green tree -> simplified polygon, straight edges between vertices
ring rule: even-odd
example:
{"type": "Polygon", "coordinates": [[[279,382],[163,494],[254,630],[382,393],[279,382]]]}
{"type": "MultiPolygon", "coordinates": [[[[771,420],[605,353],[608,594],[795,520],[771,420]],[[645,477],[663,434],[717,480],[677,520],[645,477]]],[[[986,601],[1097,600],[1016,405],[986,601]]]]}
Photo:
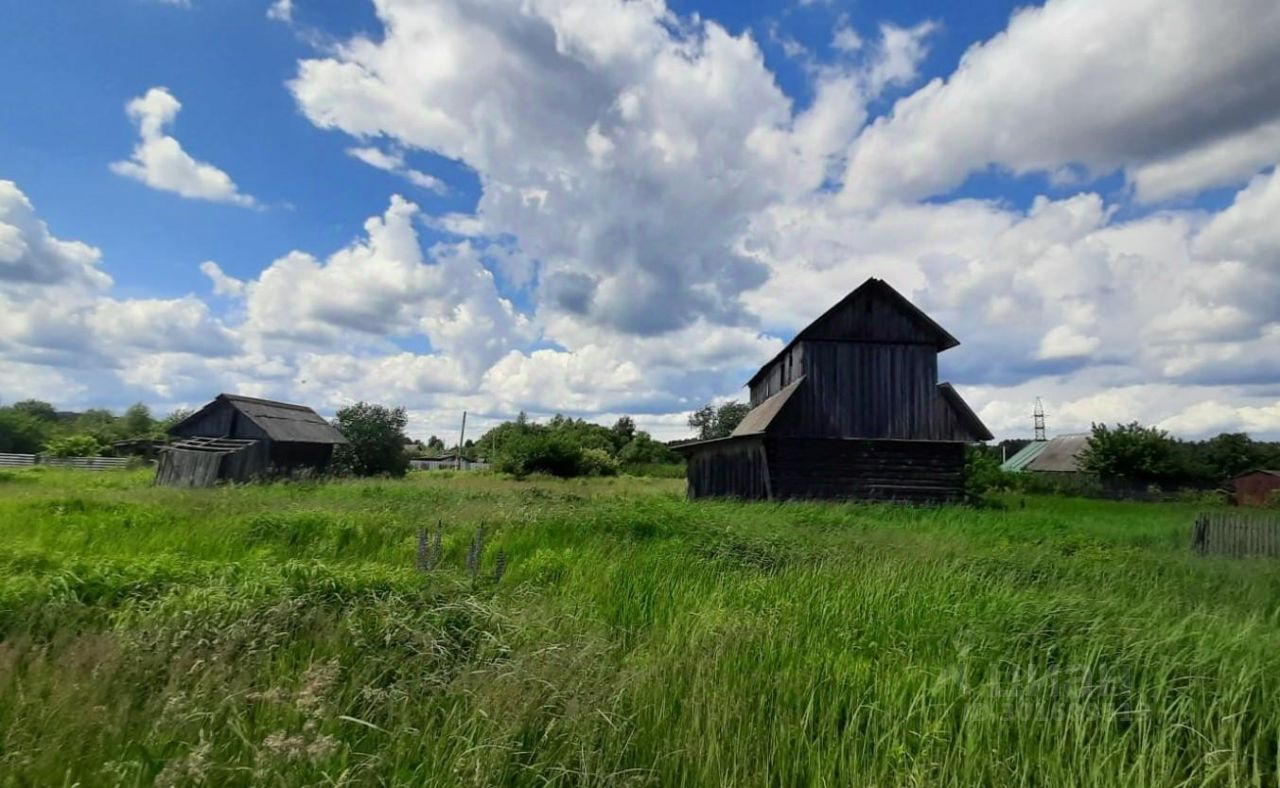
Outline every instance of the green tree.
{"type": "Polygon", "coordinates": [[[636,428],[634,420],[628,416],[621,416],[610,429],[613,446],[613,452],[615,455],[619,452],[633,440],[636,434],[636,428]]]}
{"type": "Polygon", "coordinates": [[[134,438],[147,437],[156,433],[157,425],[148,406],[140,401],[130,406],[125,412],[120,421],[119,429],[125,438],[134,438]]]}
{"type": "Polygon", "coordinates": [[[445,447],[444,441],[436,435],[431,435],[426,445],[428,450],[438,452],[443,451],[445,447]]]}
{"type": "Polygon", "coordinates": [[[33,454],[37,453],[52,435],[52,425],[33,416],[30,412],[11,407],[0,408],[0,452],[10,453],[33,454]]]}
{"type": "Polygon", "coordinates": [[[336,426],[349,443],[335,447],[333,462],[335,470],[340,473],[359,476],[391,475],[403,476],[408,468],[408,458],[404,450],[407,416],[404,407],[391,408],[371,403],[360,402],[339,410],[336,415],[336,426]]]}
{"type": "Polygon", "coordinates": [[[618,454],[619,461],[625,465],[652,464],[673,464],[678,463],[682,460],[678,455],[663,443],[655,440],[646,432],[640,431],[634,437],[618,454]]]}
{"type": "Polygon", "coordinates": [[[57,412],[53,405],[47,402],[32,399],[16,402],[10,406],[13,410],[27,415],[39,421],[52,424],[58,420],[57,412]]]}
{"type": "Polygon", "coordinates": [[[688,425],[698,431],[698,439],[705,440],[726,437],[730,435],[750,410],[750,405],[739,401],[731,401],[718,406],[708,404],[693,412],[688,419],[688,425]]]}
{"type": "Polygon", "coordinates": [[[1096,473],[1104,479],[1124,478],[1148,482],[1171,481],[1183,475],[1178,465],[1176,443],[1162,430],[1132,422],[1110,428],[1103,424],[1093,424],[1090,440],[1080,459],[1082,467],[1096,473]]]}
{"type": "Polygon", "coordinates": [[[1265,466],[1269,458],[1266,447],[1253,441],[1244,433],[1223,433],[1201,444],[1198,454],[1216,482],[1232,478],[1253,469],[1265,466]]]}

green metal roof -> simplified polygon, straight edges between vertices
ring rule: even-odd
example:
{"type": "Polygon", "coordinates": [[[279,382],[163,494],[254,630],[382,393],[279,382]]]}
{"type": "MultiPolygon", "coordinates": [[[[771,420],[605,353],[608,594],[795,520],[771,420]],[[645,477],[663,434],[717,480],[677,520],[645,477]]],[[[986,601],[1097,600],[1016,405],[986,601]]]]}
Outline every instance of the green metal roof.
{"type": "Polygon", "coordinates": [[[1001,470],[1009,472],[1021,472],[1048,447],[1050,441],[1032,441],[1014,455],[1006,460],[1001,466],[1001,470]]]}

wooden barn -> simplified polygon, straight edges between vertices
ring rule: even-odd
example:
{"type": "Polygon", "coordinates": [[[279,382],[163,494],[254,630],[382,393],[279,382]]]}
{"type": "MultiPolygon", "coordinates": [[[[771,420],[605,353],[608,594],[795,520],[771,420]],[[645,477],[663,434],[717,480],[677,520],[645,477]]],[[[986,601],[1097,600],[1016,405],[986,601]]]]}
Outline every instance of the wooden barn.
{"type": "Polygon", "coordinates": [[[993,436],[950,384],[937,382],[937,354],[960,343],[882,279],[867,280],[797,335],[776,357],[767,363],[749,380],[751,410],[729,437],[683,444],[674,448],[687,457],[688,488],[690,497],[727,496],[748,499],[837,498],[945,503],[963,496],[965,444],[993,436]]]}
{"type": "Polygon", "coordinates": [[[169,431],[175,440],[162,453],[157,470],[157,483],[179,486],[208,486],[220,480],[247,481],[256,478],[305,472],[321,472],[329,465],[335,445],[347,443],[341,433],[309,407],[224,393],[192,415],[172,427],[169,431]]]}

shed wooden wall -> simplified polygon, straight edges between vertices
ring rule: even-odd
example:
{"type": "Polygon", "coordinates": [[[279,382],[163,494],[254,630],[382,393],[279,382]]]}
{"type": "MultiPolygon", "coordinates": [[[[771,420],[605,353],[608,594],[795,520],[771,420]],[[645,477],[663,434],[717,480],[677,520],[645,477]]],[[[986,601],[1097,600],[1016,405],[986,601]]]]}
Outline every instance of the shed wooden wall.
{"type": "Polygon", "coordinates": [[[1266,473],[1254,473],[1238,477],[1234,480],[1235,498],[1237,505],[1248,506],[1263,506],[1269,503],[1269,499],[1272,494],[1280,495],[1280,477],[1266,473]]]}
{"type": "Polygon", "coordinates": [[[301,443],[275,441],[270,446],[270,461],[279,470],[294,468],[313,468],[317,470],[323,470],[328,466],[331,460],[334,448],[332,444],[301,443]]]}
{"type": "Polygon", "coordinates": [[[738,438],[704,444],[694,449],[688,457],[686,471],[689,498],[715,497],[731,497],[747,499],[765,499],[770,497],[768,474],[763,440],[759,438],[738,438]]]}
{"type": "Polygon", "coordinates": [[[927,441],[770,438],[766,442],[773,497],[779,499],[800,498],[878,500],[920,503],[941,503],[961,500],[964,494],[964,447],[962,443],[927,441]]]}

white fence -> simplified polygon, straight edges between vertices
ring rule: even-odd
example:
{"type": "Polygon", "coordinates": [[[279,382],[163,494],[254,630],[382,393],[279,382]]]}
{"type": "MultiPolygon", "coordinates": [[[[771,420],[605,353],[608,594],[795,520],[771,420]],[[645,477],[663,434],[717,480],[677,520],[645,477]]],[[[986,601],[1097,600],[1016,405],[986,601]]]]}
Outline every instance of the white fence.
{"type": "Polygon", "coordinates": [[[43,455],[0,453],[0,467],[29,467],[37,464],[55,467],[67,467],[94,470],[113,470],[126,468],[128,462],[128,458],[100,457],[78,457],[60,458],[43,455]]]}

